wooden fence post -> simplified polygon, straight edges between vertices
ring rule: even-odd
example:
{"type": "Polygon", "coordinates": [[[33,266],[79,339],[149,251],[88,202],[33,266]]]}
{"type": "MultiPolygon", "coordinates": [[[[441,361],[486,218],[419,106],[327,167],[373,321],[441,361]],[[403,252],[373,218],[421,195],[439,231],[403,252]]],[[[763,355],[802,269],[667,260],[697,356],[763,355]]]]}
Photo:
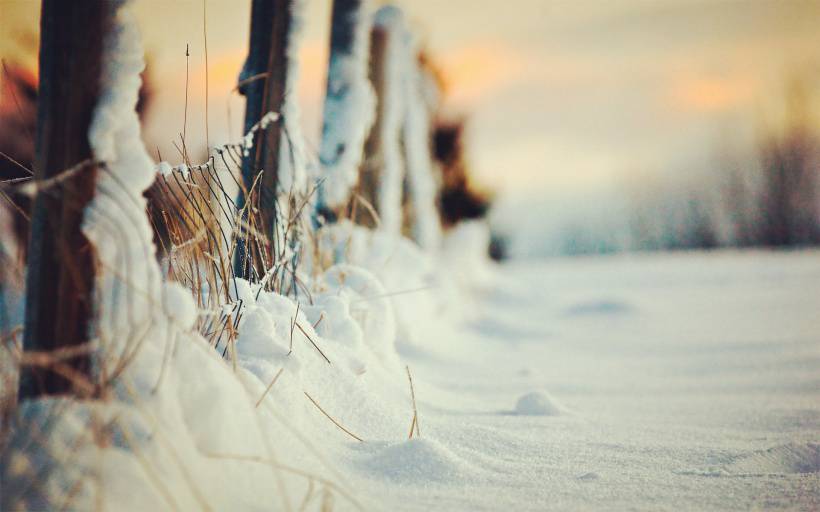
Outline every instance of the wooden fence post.
{"type": "MultiPolygon", "coordinates": [[[[71,177],[38,193],[33,204],[27,278],[23,349],[29,356],[34,352],[55,356],[49,364],[24,365],[21,373],[19,395],[23,399],[49,394],[80,392],[87,394],[92,381],[90,356],[86,344],[89,340],[93,307],[92,294],[95,275],[93,249],[80,230],[85,206],[94,196],[96,167],[89,164],[71,177]],[[62,351],[65,357],[56,358],[58,351],[62,351]]],[[[39,69],[40,81],[38,105],[35,169],[36,183],[54,176],[93,157],[87,133],[99,95],[103,37],[110,25],[112,8],[107,0],[68,2],[62,0],[42,0],[39,69]]]]}
{"type": "Polygon", "coordinates": [[[406,195],[403,202],[404,218],[403,233],[411,237],[424,249],[436,249],[440,245],[442,234],[441,222],[437,204],[440,175],[433,162],[432,148],[433,126],[431,118],[438,107],[439,91],[435,79],[422,63],[418,49],[414,44],[410,44],[407,49],[406,108],[402,137],[406,168],[406,195]]]}
{"type": "Polygon", "coordinates": [[[367,79],[367,61],[371,20],[368,0],[333,0],[328,73],[323,115],[322,137],[319,153],[323,174],[323,180],[318,187],[314,220],[314,226],[319,227],[320,219],[331,222],[335,221],[338,209],[346,205],[351,190],[356,184],[366,137],[372,119],[373,97],[367,79]]]}
{"type": "Polygon", "coordinates": [[[377,215],[379,190],[379,174],[384,161],[382,148],[383,142],[381,135],[385,111],[386,66],[388,34],[384,28],[375,26],[370,32],[370,41],[369,79],[374,90],[376,101],[375,117],[365,144],[363,161],[359,173],[359,181],[355,190],[360,198],[354,199],[351,215],[352,220],[357,224],[371,228],[375,227],[378,219],[377,215]],[[358,203],[367,202],[366,206],[358,203]]]}
{"type": "MultiPolygon", "coordinates": [[[[285,102],[288,67],[287,49],[292,22],[293,0],[253,0],[251,18],[249,53],[240,78],[240,91],[246,96],[245,133],[249,131],[269,112],[281,113],[285,102]]],[[[254,134],[254,145],[249,154],[243,161],[242,175],[245,188],[250,189],[260,169],[264,171],[259,185],[259,223],[257,230],[270,238],[266,248],[256,240],[247,247],[240,240],[235,263],[235,275],[247,278],[260,278],[268,270],[264,266],[273,264],[271,255],[275,253],[271,248],[275,240],[276,206],[279,161],[282,146],[283,122],[281,118],[254,134]]],[[[245,200],[240,190],[239,207],[244,205],[245,200]]]]}
{"type": "Polygon", "coordinates": [[[368,203],[367,208],[356,207],[355,212],[356,221],[367,226],[374,226],[371,207],[377,211],[381,228],[390,233],[400,234],[402,224],[401,203],[404,174],[404,163],[401,145],[402,128],[406,114],[406,74],[407,32],[402,11],[393,6],[384,6],[375,13],[371,37],[369,78],[375,92],[376,100],[375,119],[365,144],[365,159],[361,167],[358,186],[358,195],[368,203]]]}

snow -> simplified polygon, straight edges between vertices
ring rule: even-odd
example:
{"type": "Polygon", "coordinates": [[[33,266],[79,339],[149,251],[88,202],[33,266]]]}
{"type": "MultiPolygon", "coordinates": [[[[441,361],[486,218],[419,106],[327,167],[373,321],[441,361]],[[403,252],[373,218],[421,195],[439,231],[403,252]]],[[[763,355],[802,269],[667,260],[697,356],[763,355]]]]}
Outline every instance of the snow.
{"type": "MultiPolygon", "coordinates": [[[[820,252],[770,253],[761,252],[583,258],[491,266],[495,286],[471,297],[460,314],[416,310],[413,344],[379,318],[402,297],[431,302],[423,292],[385,297],[374,273],[350,264],[330,267],[317,281],[313,305],[238,285],[246,312],[240,325],[236,371],[195,338],[177,345],[176,363],[155,398],[145,394],[136,406],[121,404],[64,416],[54,441],[69,445],[94,413],[105,419],[114,414],[134,432],[102,457],[106,505],[116,510],[168,505],[131,453],[135,444],[181,508],[201,508],[200,500],[215,508],[284,508],[275,470],[258,460],[274,459],[337,483],[365,509],[417,510],[578,509],[719,509],[724,510],[814,508],[818,506],[820,395],[816,371],[820,355],[816,310],[820,307],[820,252]],[[412,368],[422,435],[408,439],[412,409],[402,363],[412,368]],[[364,440],[357,441],[337,427],[304,397],[306,392],[344,427],[364,440]],[[617,303],[629,308],[588,308],[584,315],[568,315],[578,304],[617,303]],[[293,318],[306,330],[295,330],[292,355],[287,355],[293,318]],[[307,339],[314,340],[332,363],[328,364],[307,339]]],[[[382,259],[390,238],[347,226],[352,257],[383,274],[410,273],[420,280],[426,270],[391,266],[391,258],[382,259]]],[[[291,474],[279,475],[292,505],[300,500],[308,486],[291,474]]],[[[45,413],[46,402],[34,402],[24,409],[33,421],[45,413]]],[[[334,503],[342,511],[356,506],[337,492],[334,503]]],[[[405,253],[401,245],[392,247],[400,262],[419,256],[405,253]]],[[[96,466],[76,462],[71,471],[87,472],[96,466]]],[[[90,453],[76,460],[95,460],[90,453]]]]}
{"type": "Polygon", "coordinates": [[[280,114],[275,112],[266,112],[259,121],[250,128],[243,138],[243,149],[245,156],[247,156],[254,143],[254,136],[257,131],[266,129],[271,123],[275,122],[280,118],[280,114]]]}
{"type": "Polygon", "coordinates": [[[169,176],[173,172],[174,168],[169,163],[165,161],[161,161],[156,165],[156,169],[159,174],[163,176],[169,176]]]}
{"type": "Polygon", "coordinates": [[[546,393],[542,391],[534,391],[522,395],[517,401],[515,407],[515,413],[520,415],[549,416],[558,415],[562,413],[563,407],[546,393]]]}
{"type": "Polygon", "coordinates": [[[820,309],[820,252],[758,252],[582,258],[513,264],[497,269],[496,287],[476,304],[466,329],[442,347],[404,358],[414,370],[425,436],[434,439],[466,465],[484,469],[460,485],[445,485],[429,493],[421,486],[378,485],[375,492],[391,496],[383,508],[401,504],[401,510],[420,510],[432,506],[442,510],[553,509],[690,509],[695,510],[816,509],[819,501],[818,438],[820,431],[820,382],[817,377],[820,348],[816,310],[820,309]],[[533,390],[565,405],[573,414],[543,415],[510,414],[510,405],[533,390]],[[584,315],[567,314],[581,305],[618,303],[620,307],[584,307],[584,315]]]}
{"type": "Polygon", "coordinates": [[[361,450],[369,453],[357,465],[360,471],[374,479],[386,482],[390,485],[401,485],[430,486],[458,485],[475,478],[481,472],[455,455],[443,445],[433,440],[422,438],[415,438],[401,442],[361,450]]]}

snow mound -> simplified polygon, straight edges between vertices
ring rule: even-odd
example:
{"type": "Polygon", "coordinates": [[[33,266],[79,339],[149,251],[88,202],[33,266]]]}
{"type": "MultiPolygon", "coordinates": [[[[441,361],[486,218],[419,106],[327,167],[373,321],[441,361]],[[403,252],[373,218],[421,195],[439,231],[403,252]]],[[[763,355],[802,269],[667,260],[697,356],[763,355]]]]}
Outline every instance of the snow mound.
{"type": "Polygon", "coordinates": [[[733,462],[725,466],[725,472],[732,475],[796,474],[820,473],[820,444],[814,443],[799,444],[795,443],[789,443],[762,450],[757,450],[742,456],[733,462]]]}
{"type": "Polygon", "coordinates": [[[374,476],[388,479],[395,482],[406,483],[419,483],[428,482],[440,484],[462,482],[470,479],[476,472],[475,468],[459,458],[438,442],[425,438],[415,438],[396,444],[387,445],[379,448],[377,452],[364,461],[361,466],[363,470],[374,476]]]}
{"type": "Polygon", "coordinates": [[[541,391],[534,391],[522,395],[518,400],[515,407],[514,413],[518,415],[547,416],[554,416],[559,415],[565,412],[565,408],[546,393],[541,391]]]}

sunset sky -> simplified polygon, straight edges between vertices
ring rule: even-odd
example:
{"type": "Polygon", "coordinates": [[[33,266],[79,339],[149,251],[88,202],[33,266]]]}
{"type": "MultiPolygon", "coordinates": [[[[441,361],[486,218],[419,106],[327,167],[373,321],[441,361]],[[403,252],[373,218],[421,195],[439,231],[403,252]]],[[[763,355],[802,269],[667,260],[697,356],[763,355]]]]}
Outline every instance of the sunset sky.
{"type": "MultiPolygon", "coordinates": [[[[753,139],[757,126],[777,116],[788,80],[798,76],[816,91],[820,82],[820,2],[784,1],[725,2],[692,0],[552,2],[541,0],[498,2],[469,0],[410,0],[399,3],[441,66],[448,84],[448,111],[470,116],[470,160],[481,183],[513,193],[560,193],[619,182],[636,173],[681,173],[703,168],[722,144],[744,144],[753,139]]],[[[204,141],[205,78],[202,1],[140,1],[136,3],[158,99],[148,122],[148,144],[159,147],[164,159],[177,159],[170,139],[183,129],[186,42],[191,47],[187,138],[204,141]]],[[[250,2],[207,0],[207,26],[209,61],[209,123],[211,144],[237,139],[243,112],[242,99],[231,92],[246,49],[250,2]]],[[[316,144],[325,78],[330,5],[327,1],[309,1],[304,13],[300,95],[306,136],[316,144]]],[[[38,2],[0,0],[0,53],[5,58],[34,64],[38,2]]]]}

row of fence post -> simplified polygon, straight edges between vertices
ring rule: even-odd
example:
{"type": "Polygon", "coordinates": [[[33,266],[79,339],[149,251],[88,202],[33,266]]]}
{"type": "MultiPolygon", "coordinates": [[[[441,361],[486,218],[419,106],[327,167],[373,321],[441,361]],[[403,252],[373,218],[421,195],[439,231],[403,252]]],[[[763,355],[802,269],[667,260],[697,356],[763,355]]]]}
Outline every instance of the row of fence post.
{"type": "MultiPolygon", "coordinates": [[[[77,354],[54,365],[25,367],[20,381],[20,398],[72,392],[72,379],[92,376],[89,351],[78,350],[89,343],[93,310],[94,261],[92,248],[80,231],[83,210],[94,194],[96,168],[89,145],[88,129],[98,97],[105,34],[112,27],[114,6],[107,0],[76,2],[44,0],[41,17],[40,80],[35,176],[36,183],[86,161],[88,167],[58,188],[36,195],[33,208],[28,265],[23,348],[26,353],[76,349],[77,354]]],[[[388,6],[373,14],[368,0],[337,0],[333,1],[327,86],[319,161],[321,173],[313,215],[315,227],[336,220],[352,200],[370,203],[382,218],[381,228],[397,234],[403,229],[429,248],[437,242],[438,222],[429,223],[431,214],[437,219],[431,188],[435,186],[429,154],[430,128],[428,107],[424,104],[415,49],[400,10],[388,6]],[[414,220],[423,217],[428,225],[418,230],[402,220],[403,188],[410,192],[414,220]],[[409,172],[424,175],[405,176],[405,166],[409,172]]],[[[269,112],[283,113],[289,80],[289,47],[296,0],[252,0],[248,57],[240,77],[240,89],[247,99],[245,126],[246,133],[269,112]]],[[[242,162],[242,176],[247,191],[262,170],[258,209],[262,229],[272,240],[275,229],[279,171],[285,124],[282,117],[254,135],[254,145],[242,162]]],[[[238,247],[235,275],[255,280],[264,274],[262,247],[238,247]]],[[[360,208],[353,220],[374,225],[375,219],[366,220],[360,208]]]]}

